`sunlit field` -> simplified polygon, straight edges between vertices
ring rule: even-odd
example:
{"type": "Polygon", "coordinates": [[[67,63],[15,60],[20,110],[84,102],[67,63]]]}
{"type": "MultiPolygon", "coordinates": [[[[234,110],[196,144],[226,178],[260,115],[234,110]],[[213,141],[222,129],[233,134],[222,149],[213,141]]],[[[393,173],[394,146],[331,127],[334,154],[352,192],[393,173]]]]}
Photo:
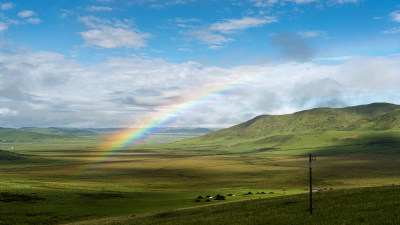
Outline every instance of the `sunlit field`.
{"type": "MultiPolygon", "coordinates": [[[[97,146],[108,137],[102,136],[92,136],[34,142],[7,143],[15,147],[8,154],[16,153],[16,159],[3,159],[0,168],[0,200],[2,224],[44,223],[55,224],[117,216],[136,215],[147,213],[237,200],[267,198],[308,192],[308,153],[313,152],[317,157],[313,168],[314,187],[327,190],[400,184],[400,160],[397,142],[367,142],[362,137],[370,137],[370,132],[359,132],[360,138],[338,142],[334,137],[348,136],[350,132],[325,132],[318,137],[319,143],[313,141],[314,134],[309,134],[299,137],[297,149],[290,141],[278,148],[259,148],[260,143],[231,145],[226,141],[217,145],[212,143],[199,143],[191,139],[170,143],[159,144],[151,142],[115,153],[102,162],[98,159],[107,151],[97,146]],[[218,194],[225,196],[226,200],[195,201],[199,197],[214,196],[218,194]]],[[[392,138],[397,137],[398,133],[392,131],[392,138]]],[[[379,135],[375,135],[376,140],[381,140],[379,135]]]]}

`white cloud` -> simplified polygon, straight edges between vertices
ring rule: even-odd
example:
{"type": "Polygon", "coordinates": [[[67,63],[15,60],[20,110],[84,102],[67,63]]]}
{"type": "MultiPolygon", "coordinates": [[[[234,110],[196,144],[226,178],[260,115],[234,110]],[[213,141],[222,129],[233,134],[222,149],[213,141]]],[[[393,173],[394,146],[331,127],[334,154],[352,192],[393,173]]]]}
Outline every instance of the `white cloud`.
{"type": "MultiPolygon", "coordinates": [[[[234,39],[225,35],[232,34],[250,28],[255,27],[259,27],[269,23],[277,22],[276,17],[265,17],[261,18],[251,17],[244,17],[241,19],[227,19],[222,22],[214,23],[206,27],[195,27],[191,26],[191,29],[186,31],[181,31],[180,33],[185,35],[196,39],[203,43],[210,45],[208,48],[214,50],[222,48],[224,44],[234,40],[234,39]]],[[[180,18],[178,21],[183,22],[180,18]]],[[[180,27],[186,27],[186,25],[180,27]]],[[[192,22],[192,20],[189,21],[192,22]]]]}
{"type": "Polygon", "coordinates": [[[209,49],[216,50],[223,48],[225,46],[216,45],[212,45],[208,47],[209,49]]]}
{"type": "Polygon", "coordinates": [[[298,4],[303,4],[315,2],[319,2],[319,0],[248,0],[251,2],[257,7],[262,7],[273,6],[275,4],[282,2],[292,2],[298,4]]]}
{"type": "Polygon", "coordinates": [[[196,29],[190,30],[186,32],[180,32],[184,34],[195,38],[203,43],[213,45],[219,45],[224,44],[228,42],[234,40],[230,38],[227,38],[219,34],[212,33],[209,29],[205,28],[201,29],[196,29]]]}
{"type": "Polygon", "coordinates": [[[42,21],[38,18],[30,18],[26,21],[29,23],[34,24],[38,24],[42,21]]]}
{"type": "Polygon", "coordinates": [[[181,51],[186,52],[192,52],[192,49],[188,48],[180,48],[177,50],[181,51]]]}
{"type": "Polygon", "coordinates": [[[31,10],[24,10],[26,11],[22,11],[18,13],[18,15],[20,18],[24,18],[31,17],[35,15],[35,12],[31,10]]]}
{"type": "Polygon", "coordinates": [[[336,0],[337,2],[337,3],[341,4],[350,3],[357,3],[360,1],[358,0],[336,0]]]}
{"type": "Polygon", "coordinates": [[[393,28],[383,31],[382,32],[382,33],[389,34],[395,34],[400,33],[400,27],[393,27],[393,28]]]}
{"type": "Polygon", "coordinates": [[[79,20],[85,23],[85,25],[91,28],[98,28],[104,25],[115,27],[128,28],[134,26],[134,20],[132,19],[117,20],[117,19],[110,20],[93,16],[88,16],[86,17],[79,17],[79,20]]]}
{"type": "Polygon", "coordinates": [[[100,24],[101,25],[112,25],[112,22],[110,20],[104,19],[98,17],[92,16],[88,16],[86,17],[79,17],[79,20],[85,24],[87,26],[91,28],[98,28],[100,24]]]}
{"type": "Polygon", "coordinates": [[[83,17],[79,18],[87,27],[94,28],[80,33],[85,41],[85,45],[89,46],[93,46],[112,49],[113,48],[130,48],[139,49],[147,46],[146,39],[151,37],[149,33],[141,32],[136,29],[132,29],[129,27],[133,24],[132,20],[126,19],[122,21],[117,20],[113,21],[96,17],[91,16],[89,17],[83,17]]]}
{"type": "Polygon", "coordinates": [[[139,4],[150,4],[151,7],[156,8],[163,8],[164,6],[175,5],[189,4],[195,2],[199,0],[133,0],[132,3],[139,4]]]}
{"type": "Polygon", "coordinates": [[[398,10],[393,12],[390,14],[390,15],[393,21],[398,22],[400,23],[400,10],[398,10]]]}
{"type": "Polygon", "coordinates": [[[327,32],[325,31],[311,30],[309,31],[301,31],[297,32],[298,35],[304,38],[310,38],[322,36],[326,36],[327,34],[327,32]]]}
{"type": "MultiPolygon", "coordinates": [[[[272,6],[276,4],[287,2],[291,2],[297,4],[304,4],[318,2],[322,2],[324,1],[316,0],[248,0],[251,2],[257,7],[267,7],[272,6]]],[[[348,3],[355,3],[355,4],[359,2],[359,0],[329,0],[326,2],[331,3],[343,4],[348,3]]]]}
{"type": "Polygon", "coordinates": [[[333,57],[323,58],[318,58],[314,60],[316,61],[346,61],[350,60],[354,58],[354,56],[341,56],[337,57],[333,57]]]}
{"type": "MultiPolygon", "coordinates": [[[[10,27],[8,26],[17,25],[35,24],[39,24],[42,20],[38,18],[32,18],[33,15],[35,15],[35,12],[30,10],[25,10],[27,11],[22,11],[18,13],[18,17],[23,18],[21,19],[11,19],[1,13],[0,12],[0,16],[4,20],[0,22],[0,33],[5,31],[10,27]]],[[[8,4],[13,4],[11,3],[5,3],[1,6],[3,10],[5,10],[10,9],[7,7],[12,7],[8,4]]],[[[3,46],[8,45],[13,42],[11,41],[3,41],[5,40],[1,41],[0,46],[3,46]]]]}
{"type": "Polygon", "coordinates": [[[7,116],[12,115],[10,116],[15,116],[19,113],[17,111],[9,109],[10,108],[0,108],[0,116],[7,116]]]}
{"type": "Polygon", "coordinates": [[[10,2],[6,3],[1,4],[1,10],[8,10],[13,8],[14,6],[14,4],[10,2]]]}
{"type": "Polygon", "coordinates": [[[179,125],[186,126],[214,125],[223,126],[240,123],[258,114],[283,113],[320,106],[343,106],[349,104],[370,103],[372,94],[376,101],[390,101],[389,94],[399,95],[396,103],[400,102],[400,93],[398,89],[400,64],[400,55],[384,57],[358,58],[349,58],[333,64],[324,65],[311,63],[290,63],[278,65],[240,66],[227,68],[214,66],[206,66],[195,62],[173,63],[157,58],[129,57],[110,58],[105,61],[88,65],[84,65],[56,53],[47,52],[25,53],[8,52],[2,51],[0,55],[0,114],[2,118],[2,126],[72,126],[101,127],[134,126],[136,122],[142,121],[145,115],[154,118],[162,118],[173,109],[184,106],[188,102],[197,105],[205,105],[194,110],[187,119],[180,121],[179,125]],[[208,102],[200,102],[207,96],[215,100],[208,102]]]}
{"type": "Polygon", "coordinates": [[[298,4],[302,4],[314,2],[319,2],[319,0],[289,0],[292,1],[298,4]]]}
{"type": "Polygon", "coordinates": [[[0,22],[0,32],[4,31],[8,29],[8,25],[6,23],[2,22],[0,22]]]}
{"type": "Polygon", "coordinates": [[[179,18],[175,18],[175,22],[182,23],[191,23],[195,22],[197,23],[202,21],[198,19],[189,19],[179,18]]]}
{"type": "Polygon", "coordinates": [[[111,11],[114,9],[110,7],[94,6],[87,6],[86,9],[88,11],[93,11],[91,12],[96,11],[111,11]]]}
{"type": "Polygon", "coordinates": [[[80,33],[85,40],[85,44],[92,46],[97,46],[103,48],[122,48],[122,47],[139,49],[147,46],[145,39],[150,37],[150,35],[146,33],[142,33],[135,31],[127,30],[120,28],[115,28],[108,26],[103,26],[99,29],[86,31],[80,33]]]}
{"type": "Polygon", "coordinates": [[[259,27],[269,23],[277,22],[277,19],[274,17],[266,17],[262,18],[250,17],[245,17],[241,19],[229,19],[223,22],[217,23],[215,23],[210,26],[210,30],[215,31],[221,32],[222,33],[230,33],[241,30],[254,27],[259,27]]]}

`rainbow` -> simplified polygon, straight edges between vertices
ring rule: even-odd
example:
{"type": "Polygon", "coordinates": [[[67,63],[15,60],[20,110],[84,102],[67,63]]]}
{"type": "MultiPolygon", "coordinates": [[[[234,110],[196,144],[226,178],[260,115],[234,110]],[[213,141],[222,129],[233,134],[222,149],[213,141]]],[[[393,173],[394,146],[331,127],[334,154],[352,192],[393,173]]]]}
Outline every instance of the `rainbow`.
{"type": "Polygon", "coordinates": [[[194,91],[194,93],[183,97],[165,112],[160,113],[159,117],[143,119],[140,123],[136,123],[130,128],[122,130],[111,136],[102,144],[101,148],[103,153],[97,156],[97,159],[84,170],[85,175],[100,165],[109,161],[118,153],[129,148],[136,146],[159,132],[184,119],[189,117],[194,113],[206,107],[212,106],[225,100],[230,96],[237,95],[250,91],[253,86],[265,83],[271,84],[280,82],[279,76],[283,73],[288,74],[294,70],[295,66],[289,65],[267,72],[261,72],[247,76],[229,84],[221,86],[211,86],[198,90],[194,91]]]}

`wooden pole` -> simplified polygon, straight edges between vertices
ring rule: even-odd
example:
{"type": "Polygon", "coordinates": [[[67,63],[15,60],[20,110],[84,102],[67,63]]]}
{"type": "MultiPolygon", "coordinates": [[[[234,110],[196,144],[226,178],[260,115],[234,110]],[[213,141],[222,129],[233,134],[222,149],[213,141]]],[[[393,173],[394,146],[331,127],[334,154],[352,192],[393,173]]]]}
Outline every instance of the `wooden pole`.
{"type": "Polygon", "coordinates": [[[312,155],[310,152],[309,157],[309,174],[310,190],[310,213],[311,215],[313,211],[312,204],[312,155]]]}

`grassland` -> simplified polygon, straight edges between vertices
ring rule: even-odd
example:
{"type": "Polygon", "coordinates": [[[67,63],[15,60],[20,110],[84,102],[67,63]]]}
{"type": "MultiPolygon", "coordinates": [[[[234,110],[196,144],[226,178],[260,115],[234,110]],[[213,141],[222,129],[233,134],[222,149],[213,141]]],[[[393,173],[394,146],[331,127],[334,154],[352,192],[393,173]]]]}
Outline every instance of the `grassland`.
{"type": "MultiPolygon", "coordinates": [[[[53,224],[127,215],[139,215],[152,212],[212,204],[220,201],[202,202],[194,202],[197,196],[234,194],[234,197],[228,197],[226,201],[302,193],[307,192],[308,184],[307,153],[311,151],[317,155],[317,160],[314,164],[314,186],[323,189],[337,189],[400,184],[400,159],[396,142],[385,145],[381,141],[380,135],[374,136],[377,140],[367,138],[371,133],[358,133],[359,137],[354,139],[335,140],[355,133],[348,132],[328,133],[320,135],[338,146],[319,147],[312,140],[317,139],[314,135],[308,134],[301,138],[304,147],[298,148],[288,142],[286,152],[284,148],[270,149],[257,149],[258,145],[227,147],[226,146],[189,144],[185,141],[176,143],[146,145],[120,152],[104,163],[97,163],[98,156],[104,153],[95,144],[103,138],[90,136],[91,137],[42,142],[38,146],[28,142],[14,143],[14,153],[22,157],[17,159],[3,160],[0,167],[0,207],[7,210],[1,210],[2,224],[27,224],[32,223],[53,224]],[[257,195],[256,192],[265,192],[265,195],[257,195]],[[251,191],[254,195],[243,195],[251,191]]],[[[391,132],[392,136],[397,137],[398,133],[391,132]]]]}
{"type": "MultiPolygon", "coordinates": [[[[0,160],[0,224],[54,224],[128,215],[138,217],[143,214],[195,206],[206,206],[220,201],[215,200],[195,202],[197,196],[232,195],[223,202],[280,196],[307,192],[308,184],[308,161],[307,154],[311,152],[318,156],[313,169],[315,187],[330,190],[364,187],[376,187],[384,185],[400,185],[400,131],[397,127],[396,106],[388,105],[389,114],[394,116],[389,118],[378,116],[373,120],[370,112],[380,110],[376,107],[364,109],[366,117],[354,115],[354,109],[345,111],[354,119],[352,126],[360,129],[351,129],[347,126],[340,130],[330,129],[322,130],[306,129],[296,132],[284,130],[263,135],[262,126],[255,122],[239,125],[245,127],[249,131],[237,133],[237,127],[227,130],[218,131],[205,136],[186,139],[170,143],[160,143],[191,136],[180,133],[156,137],[145,144],[110,154],[104,149],[98,147],[99,143],[107,142],[108,135],[94,135],[84,136],[65,134],[37,133],[24,130],[18,132],[6,130],[8,139],[1,143],[0,160]],[[250,191],[254,194],[244,195],[250,191]]],[[[312,117],[301,114],[303,123],[313,126],[312,117]]],[[[282,119],[279,126],[290,126],[282,119]]],[[[371,220],[363,214],[360,218],[371,220]]],[[[289,208],[298,204],[289,203],[289,208]]],[[[379,113],[387,115],[387,110],[379,113]]],[[[283,201],[301,201],[296,199],[283,201]]],[[[318,115],[312,111],[314,117],[318,115]]]]}
{"type": "Polygon", "coordinates": [[[286,225],[290,224],[303,225],[322,224],[327,225],[358,224],[376,224],[395,225],[400,223],[400,201],[399,197],[400,191],[400,186],[388,186],[386,187],[364,188],[329,191],[321,192],[313,195],[313,213],[311,216],[308,211],[309,207],[308,195],[305,194],[248,200],[224,204],[217,204],[207,207],[198,207],[179,210],[173,210],[140,216],[129,216],[90,221],[79,223],[74,223],[74,225],[89,225],[96,224],[115,225],[119,224],[130,225],[156,225],[160,224],[169,225],[174,225],[179,224],[186,225],[197,225],[206,224],[221,225],[225,224],[244,225],[256,225],[267,224],[286,225]]]}

